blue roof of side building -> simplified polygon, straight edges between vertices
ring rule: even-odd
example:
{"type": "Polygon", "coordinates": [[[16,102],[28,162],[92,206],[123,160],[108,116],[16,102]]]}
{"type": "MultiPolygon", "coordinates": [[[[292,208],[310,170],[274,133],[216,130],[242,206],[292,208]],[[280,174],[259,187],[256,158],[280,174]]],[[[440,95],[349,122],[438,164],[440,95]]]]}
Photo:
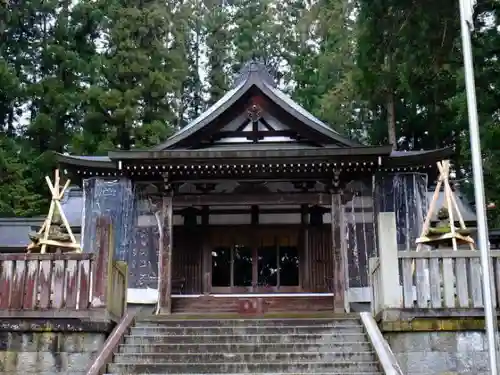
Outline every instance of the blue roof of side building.
{"type": "Polygon", "coordinates": [[[29,243],[28,233],[35,230],[41,226],[44,220],[43,216],[38,218],[0,218],[0,248],[8,249],[9,248],[18,248],[27,246],[29,243]]]}
{"type": "Polygon", "coordinates": [[[83,191],[79,187],[75,186],[69,188],[61,201],[61,205],[68,221],[71,227],[80,227],[81,225],[82,214],[83,206],[83,191]]]}
{"type": "MultiPolygon", "coordinates": [[[[29,233],[38,230],[44,222],[45,216],[30,218],[0,218],[0,249],[17,249],[26,247],[29,243],[29,233]]],[[[83,192],[80,188],[75,186],[68,189],[61,201],[61,205],[71,227],[81,227],[81,220],[83,204],[83,192]]]]}

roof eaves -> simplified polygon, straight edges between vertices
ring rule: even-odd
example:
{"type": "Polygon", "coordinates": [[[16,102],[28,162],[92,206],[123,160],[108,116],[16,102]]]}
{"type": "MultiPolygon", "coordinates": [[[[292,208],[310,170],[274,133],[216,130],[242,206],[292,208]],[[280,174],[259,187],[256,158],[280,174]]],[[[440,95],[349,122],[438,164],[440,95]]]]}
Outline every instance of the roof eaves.
{"type": "Polygon", "coordinates": [[[66,155],[59,153],[55,153],[57,162],[64,165],[69,165],[76,166],[97,168],[110,169],[116,169],[116,163],[106,156],[98,157],[84,156],[66,155]]]}
{"type": "Polygon", "coordinates": [[[450,147],[446,147],[444,148],[436,149],[432,150],[410,151],[392,151],[390,155],[386,160],[386,164],[393,166],[400,166],[406,165],[409,163],[414,164],[419,162],[423,164],[432,163],[442,160],[448,159],[454,155],[455,151],[450,147]]]}

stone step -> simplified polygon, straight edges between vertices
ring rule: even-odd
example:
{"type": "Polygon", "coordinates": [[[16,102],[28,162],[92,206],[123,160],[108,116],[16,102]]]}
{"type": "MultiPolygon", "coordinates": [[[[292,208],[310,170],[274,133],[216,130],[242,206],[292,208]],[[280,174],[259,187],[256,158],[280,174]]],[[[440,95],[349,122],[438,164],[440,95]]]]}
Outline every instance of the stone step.
{"type": "Polygon", "coordinates": [[[328,344],[318,343],[291,343],[283,344],[263,343],[259,344],[251,343],[241,343],[237,344],[231,343],[223,343],[175,344],[122,344],[119,349],[119,353],[209,353],[226,352],[247,353],[270,352],[363,352],[372,350],[372,346],[367,342],[343,342],[341,343],[332,343],[328,344]]]}
{"type": "Polygon", "coordinates": [[[260,334],[232,335],[179,335],[175,336],[171,335],[129,335],[125,336],[125,343],[130,344],[173,343],[235,343],[274,343],[278,344],[285,343],[341,343],[345,341],[350,342],[366,342],[366,337],[364,333],[342,333],[330,332],[321,334],[310,334],[306,333],[285,335],[279,334],[270,334],[264,335],[260,334]]]}
{"type": "Polygon", "coordinates": [[[306,362],[302,361],[297,363],[235,363],[231,362],[219,363],[154,363],[149,364],[143,363],[135,363],[131,362],[118,364],[114,363],[108,366],[108,372],[122,375],[126,373],[161,373],[165,374],[180,373],[186,374],[201,373],[205,374],[208,373],[250,373],[254,374],[269,373],[275,373],[279,372],[283,373],[294,374],[303,372],[312,373],[336,373],[350,375],[353,373],[372,372],[380,371],[378,363],[374,361],[366,362],[338,361],[334,363],[330,362],[306,362]]]}
{"type": "MultiPolygon", "coordinates": [[[[260,375],[310,375],[310,372],[306,372],[302,373],[298,372],[289,372],[285,373],[281,372],[273,372],[271,373],[257,373],[260,375]]],[[[107,373],[103,375],[166,375],[163,373],[136,373],[138,372],[131,373],[122,372],[118,373],[107,373]]],[[[369,371],[365,372],[349,372],[348,375],[383,375],[383,372],[379,371],[369,371]]],[[[316,375],[343,375],[346,373],[342,371],[333,371],[331,372],[319,372],[313,373],[316,375]]],[[[196,374],[192,373],[189,375],[223,375],[220,373],[198,373],[196,374]]],[[[251,374],[246,372],[240,373],[224,373],[224,375],[232,375],[251,374]]],[[[171,373],[168,375],[186,375],[183,373],[171,373]]],[[[479,374],[463,374],[466,375],[489,375],[485,373],[479,374]]],[[[0,375],[4,375],[1,372],[0,375]]],[[[42,374],[45,375],[50,375],[48,374],[42,374]]],[[[440,375],[438,374],[432,374],[435,375],[440,375]]]]}
{"type": "Polygon", "coordinates": [[[331,362],[334,364],[338,362],[353,361],[357,363],[375,361],[375,356],[373,352],[367,352],[308,352],[287,352],[245,353],[220,352],[220,353],[159,353],[122,353],[115,355],[114,363],[118,365],[121,363],[139,363],[143,364],[150,363],[154,364],[165,363],[223,363],[227,362],[244,364],[264,362],[268,364],[275,363],[283,363],[320,362],[331,362]]]}
{"type": "Polygon", "coordinates": [[[335,327],[339,325],[353,325],[357,326],[361,324],[359,317],[338,318],[334,319],[330,318],[306,319],[297,318],[285,319],[264,319],[252,318],[230,319],[165,319],[160,316],[141,320],[136,322],[135,327],[153,326],[168,327],[201,327],[210,326],[225,327],[256,326],[263,327],[268,326],[272,327],[295,326],[316,326],[335,327]]]}
{"type": "Polygon", "coordinates": [[[224,335],[231,334],[235,335],[260,334],[286,334],[307,333],[311,334],[335,331],[337,333],[364,333],[364,327],[361,325],[341,325],[334,327],[324,327],[320,325],[304,326],[284,326],[280,327],[262,326],[263,327],[255,326],[221,327],[214,326],[200,327],[186,327],[140,326],[132,327],[131,331],[131,335],[172,335],[176,336],[181,335],[224,335]]]}

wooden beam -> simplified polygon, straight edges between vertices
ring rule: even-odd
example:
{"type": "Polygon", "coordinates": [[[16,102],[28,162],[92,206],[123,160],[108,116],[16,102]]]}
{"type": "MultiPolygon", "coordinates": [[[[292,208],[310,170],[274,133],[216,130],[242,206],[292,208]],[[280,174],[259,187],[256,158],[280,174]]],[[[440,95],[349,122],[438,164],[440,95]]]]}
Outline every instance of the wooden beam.
{"type": "Polygon", "coordinates": [[[246,138],[250,140],[255,140],[262,139],[266,137],[276,137],[278,136],[294,138],[298,137],[297,132],[288,130],[268,130],[260,131],[255,129],[251,131],[223,131],[219,132],[211,137],[215,140],[218,140],[229,137],[235,137],[246,138]]]}
{"type": "Polygon", "coordinates": [[[330,199],[329,194],[325,193],[270,193],[268,194],[214,194],[198,195],[194,194],[178,195],[174,196],[173,203],[176,207],[187,206],[224,205],[274,205],[299,204],[322,205],[330,205],[330,199]]]}
{"type": "Polygon", "coordinates": [[[159,302],[158,300],[159,313],[167,314],[171,314],[171,302],[172,280],[172,257],[173,235],[173,201],[171,192],[167,192],[162,199],[162,204],[161,217],[163,221],[161,239],[160,243],[161,245],[159,256],[159,274],[158,276],[160,281],[159,290],[159,302]]]}

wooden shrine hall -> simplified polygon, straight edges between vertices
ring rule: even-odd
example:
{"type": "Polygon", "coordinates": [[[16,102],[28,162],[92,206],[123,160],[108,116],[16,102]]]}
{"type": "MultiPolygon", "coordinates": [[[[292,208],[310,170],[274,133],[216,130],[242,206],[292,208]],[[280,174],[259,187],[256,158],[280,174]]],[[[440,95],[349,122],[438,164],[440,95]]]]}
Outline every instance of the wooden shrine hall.
{"type": "Polygon", "coordinates": [[[398,244],[403,249],[420,235],[418,226],[426,215],[418,207],[426,207],[427,176],[436,177],[436,162],[448,158],[452,151],[448,149],[396,153],[391,146],[366,146],[347,139],[316,118],[278,89],[274,80],[262,64],[251,62],[244,67],[232,89],[205,112],[161,144],[146,150],[114,151],[105,156],[89,156],[58,155],[60,167],[84,188],[84,207],[82,231],[84,252],[93,252],[97,244],[99,217],[107,216],[113,223],[115,258],[127,261],[129,268],[129,296],[153,296],[146,303],[158,303],[159,312],[234,312],[258,309],[269,311],[348,311],[353,303],[369,303],[368,259],[377,254],[376,228],[377,212],[398,210],[398,244]],[[259,303],[246,303],[253,298],[259,303]]]}

